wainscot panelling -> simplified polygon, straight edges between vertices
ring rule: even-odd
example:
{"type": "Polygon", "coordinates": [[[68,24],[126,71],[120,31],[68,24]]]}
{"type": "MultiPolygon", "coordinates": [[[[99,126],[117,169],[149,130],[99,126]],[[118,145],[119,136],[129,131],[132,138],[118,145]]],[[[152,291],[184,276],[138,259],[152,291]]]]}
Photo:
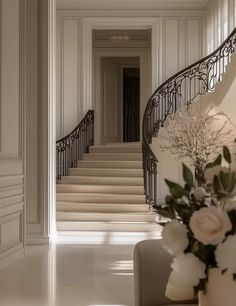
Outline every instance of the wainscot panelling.
{"type": "Polygon", "coordinates": [[[25,213],[24,192],[25,194],[24,152],[25,128],[24,130],[25,90],[24,92],[25,84],[24,80],[25,70],[25,29],[24,25],[25,15],[25,0],[0,0],[1,24],[0,40],[1,50],[0,70],[1,74],[0,91],[0,122],[1,126],[0,145],[0,267],[3,267],[24,254],[25,235],[24,234],[25,213]]]}

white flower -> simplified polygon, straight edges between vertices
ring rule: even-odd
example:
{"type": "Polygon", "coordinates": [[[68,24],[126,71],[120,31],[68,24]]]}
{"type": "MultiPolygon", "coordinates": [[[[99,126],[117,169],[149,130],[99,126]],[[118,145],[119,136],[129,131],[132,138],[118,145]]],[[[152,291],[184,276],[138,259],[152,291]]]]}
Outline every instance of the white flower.
{"type": "Polygon", "coordinates": [[[199,186],[195,188],[194,193],[195,198],[200,201],[206,196],[206,191],[204,187],[199,186]]]}
{"type": "Polygon", "coordinates": [[[226,212],[219,208],[213,207],[206,207],[202,208],[198,211],[194,212],[190,220],[190,227],[196,239],[206,245],[210,244],[212,245],[216,245],[223,241],[225,237],[226,232],[230,231],[232,229],[232,225],[228,216],[226,212]]]}
{"type": "Polygon", "coordinates": [[[188,231],[185,225],[181,224],[178,220],[173,220],[164,227],[162,231],[162,242],[161,240],[162,245],[170,254],[175,255],[176,255],[183,252],[187,247],[189,242],[188,240],[187,233],[188,231]]]}
{"type": "Polygon", "coordinates": [[[182,300],[189,300],[194,298],[194,288],[192,284],[186,281],[182,281],[181,274],[179,274],[173,271],[172,272],[170,275],[169,280],[166,287],[166,291],[165,293],[166,297],[170,299],[175,301],[182,300]]]}
{"type": "Polygon", "coordinates": [[[224,242],[218,245],[216,250],[215,253],[215,257],[219,267],[223,270],[225,269],[229,269],[227,270],[232,273],[236,273],[236,237],[235,235],[231,235],[227,237],[227,238],[224,242]]]}
{"type": "Polygon", "coordinates": [[[201,278],[205,278],[206,275],[205,272],[206,267],[204,263],[197,257],[194,254],[190,253],[182,253],[176,257],[171,265],[172,268],[176,273],[180,275],[181,279],[181,281],[185,282],[189,282],[192,286],[196,286],[201,278]]]}
{"type": "Polygon", "coordinates": [[[205,179],[207,184],[212,184],[213,182],[214,176],[219,174],[221,172],[219,171],[228,172],[228,169],[225,167],[220,166],[222,165],[218,165],[216,166],[215,166],[211,168],[207,168],[204,172],[205,179]]]}

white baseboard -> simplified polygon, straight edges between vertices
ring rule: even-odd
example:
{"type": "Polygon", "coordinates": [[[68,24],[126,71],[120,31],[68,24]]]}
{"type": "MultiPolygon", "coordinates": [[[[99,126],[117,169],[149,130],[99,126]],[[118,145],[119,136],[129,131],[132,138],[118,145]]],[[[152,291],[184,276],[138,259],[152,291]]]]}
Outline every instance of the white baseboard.
{"type": "Polygon", "coordinates": [[[50,237],[36,234],[28,234],[26,240],[26,244],[29,245],[38,245],[49,244],[49,238],[50,237]]]}

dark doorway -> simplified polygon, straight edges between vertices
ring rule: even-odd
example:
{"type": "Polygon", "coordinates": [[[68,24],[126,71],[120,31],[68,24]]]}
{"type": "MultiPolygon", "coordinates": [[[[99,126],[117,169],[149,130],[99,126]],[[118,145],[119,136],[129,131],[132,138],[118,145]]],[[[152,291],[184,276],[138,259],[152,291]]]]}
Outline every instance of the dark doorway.
{"type": "Polygon", "coordinates": [[[123,142],[136,142],[140,140],[140,68],[123,68],[123,142]]]}

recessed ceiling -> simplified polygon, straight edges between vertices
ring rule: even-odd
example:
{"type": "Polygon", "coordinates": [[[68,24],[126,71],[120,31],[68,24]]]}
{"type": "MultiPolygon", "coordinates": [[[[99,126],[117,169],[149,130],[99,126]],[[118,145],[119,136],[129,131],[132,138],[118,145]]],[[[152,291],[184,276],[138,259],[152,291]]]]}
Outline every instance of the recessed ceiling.
{"type": "Polygon", "coordinates": [[[151,32],[150,30],[94,30],[93,33],[93,40],[99,41],[100,40],[109,40],[113,37],[120,34],[120,33],[124,33],[128,35],[129,40],[142,41],[149,41],[151,32]]]}
{"type": "Polygon", "coordinates": [[[208,1],[209,0],[57,0],[57,9],[88,9],[97,10],[102,9],[100,10],[121,9],[119,10],[126,9],[132,10],[145,9],[169,9],[173,10],[178,9],[204,9],[208,1]]]}

